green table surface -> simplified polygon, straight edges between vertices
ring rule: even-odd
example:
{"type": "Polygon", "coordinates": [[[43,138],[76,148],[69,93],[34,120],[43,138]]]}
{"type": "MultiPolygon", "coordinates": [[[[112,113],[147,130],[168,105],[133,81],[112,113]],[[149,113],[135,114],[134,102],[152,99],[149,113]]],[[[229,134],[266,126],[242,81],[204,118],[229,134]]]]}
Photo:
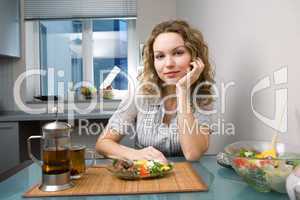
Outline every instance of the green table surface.
{"type": "MultiPolygon", "coordinates": [[[[31,198],[34,199],[48,199],[46,200],[59,199],[65,200],[74,199],[85,199],[89,200],[93,199],[118,200],[133,200],[137,199],[148,200],[156,200],[160,199],[165,200],[169,199],[172,200],[194,200],[192,199],[208,200],[214,199],[227,200],[288,200],[288,195],[274,192],[266,193],[259,193],[251,188],[231,169],[223,168],[216,163],[216,156],[204,156],[199,162],[191,162],[193,166],[202,177],[209,187],[209,191],[205,192],[173,193],[138,195],[117,195],[95,196],[61,197],[31,198]]],[[[22,195],[32,186],[40,182],[41,178],[41,170],[38,165],[32,164],[4,181],[0,183],[0,199],[8,200],[27,199],[32,199],[30,198],[22,198],[22,195]]],[[[184,161],[184,158],[180,157],[169,158],[175,162],[184,161]]]]}

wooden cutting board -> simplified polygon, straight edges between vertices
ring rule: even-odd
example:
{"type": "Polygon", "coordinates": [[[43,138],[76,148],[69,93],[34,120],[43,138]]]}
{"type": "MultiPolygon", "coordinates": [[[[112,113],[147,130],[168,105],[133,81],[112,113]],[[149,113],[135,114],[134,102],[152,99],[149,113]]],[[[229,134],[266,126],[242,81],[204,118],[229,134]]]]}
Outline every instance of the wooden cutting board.
{"type": "Polygon", "coordinates": [[[203,182],[201,178],[193,168],[191,163],[185,162],[178,162],[180,163],[175,163],[174,167],[173,172],[163,177],[154,179],[128,180],[121,180],[116,177],[112,176],[110,172],[104,168],[91,168],[87,169],[86,174],[80,179],[74,180],[75,186],[72,188],[66,190],[55,192],[44,192],[38,189],[39,184],[35,186],[27,191],[22,197],[32,197],[65,196],[79,196],[102,195],[117,195],[140,194],[158,193],[181,192],[194,192],[207,191],[208,189],[207,185],[203,182]]]}

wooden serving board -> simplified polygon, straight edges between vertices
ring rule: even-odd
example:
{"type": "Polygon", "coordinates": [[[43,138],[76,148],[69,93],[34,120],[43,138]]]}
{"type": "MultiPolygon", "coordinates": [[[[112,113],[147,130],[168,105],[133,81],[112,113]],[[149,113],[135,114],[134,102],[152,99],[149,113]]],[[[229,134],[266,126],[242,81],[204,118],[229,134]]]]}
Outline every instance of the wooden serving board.
{"type": "Polygon", "coordinates": [[[74,180],[75,186],[72,188],[66,190],[55,192],[44,192],[39,189],[37,185],[27,191],[22,197],[27,197],[74,196],[106,195],[117,195],[140,194],[159,193],[182,192],[194,192],[207,191],[208,189],[207,185],[203,182],[201,178],[193,168],[191,163],[185,162],[178,162],[180,163],[175,163],[174,167],[173,172],[163,177],[154,179],[128,180],[122,180],[115,177],[107,170],[104,168],[89,168],[83,177],[77,180],[74,180]]]}

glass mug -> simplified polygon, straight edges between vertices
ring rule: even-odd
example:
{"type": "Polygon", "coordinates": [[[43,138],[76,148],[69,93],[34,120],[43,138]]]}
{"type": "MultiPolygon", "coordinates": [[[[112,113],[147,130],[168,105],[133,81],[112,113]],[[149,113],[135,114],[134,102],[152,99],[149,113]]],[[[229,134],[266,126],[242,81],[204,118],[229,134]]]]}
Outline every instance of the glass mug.
{"type": "Polygon", "coordinates": [[[85,148],[87,147],[83,145],[71,145],[70,150],[70,169],[71,179],[78,179],[82,177],[85,172],[87,167],[90,167],[94,165],[95,161],[95,154],[96,154],[95,150],[85,148]],[[86,156],[90,154],[91,156],[92,154],[92,163],[88,164],[86,164],[85,159],[86,161],[86,156]]]}

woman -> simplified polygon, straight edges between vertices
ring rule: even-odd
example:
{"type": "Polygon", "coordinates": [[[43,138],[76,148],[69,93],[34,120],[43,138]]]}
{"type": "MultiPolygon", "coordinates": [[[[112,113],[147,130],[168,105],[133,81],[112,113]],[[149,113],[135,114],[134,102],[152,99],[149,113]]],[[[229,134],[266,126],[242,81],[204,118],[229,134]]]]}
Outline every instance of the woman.
{"type": "Polygon", "coordinates": [[[188,160],[197,160],[207,151],[209,144],[209,139],[208,116],[200,111],[210,109],[212,104],[212,99],[210,96],[212,92],[211,84],[206,83],[213,83],[213,75],[211,66],[208,60],[208,49],[200,32],[192,27],[184,21],[176,20],[171,20],[159,24],[155,26],[143,50],[144,62],[144,70],[140,77],[140,89],[136,90],[140,98],[135,101],[129,101],[130,95],[126,99],[122,101],[117,112],[112,116],[104,132],[97,141],[96,148],[99,153],[133,160],[142,159],[166,161],[166,156],[176,156],[183,155],[188,160]],[[135,149],[124,146],[119,144],[120,140],[130,132],[134,132],[135,145],[135,149]],[[196,95],[201,96],[201,98],[191,98],[196,95]],[[126,109],[121,109],[126,105],[126,109]]]}

